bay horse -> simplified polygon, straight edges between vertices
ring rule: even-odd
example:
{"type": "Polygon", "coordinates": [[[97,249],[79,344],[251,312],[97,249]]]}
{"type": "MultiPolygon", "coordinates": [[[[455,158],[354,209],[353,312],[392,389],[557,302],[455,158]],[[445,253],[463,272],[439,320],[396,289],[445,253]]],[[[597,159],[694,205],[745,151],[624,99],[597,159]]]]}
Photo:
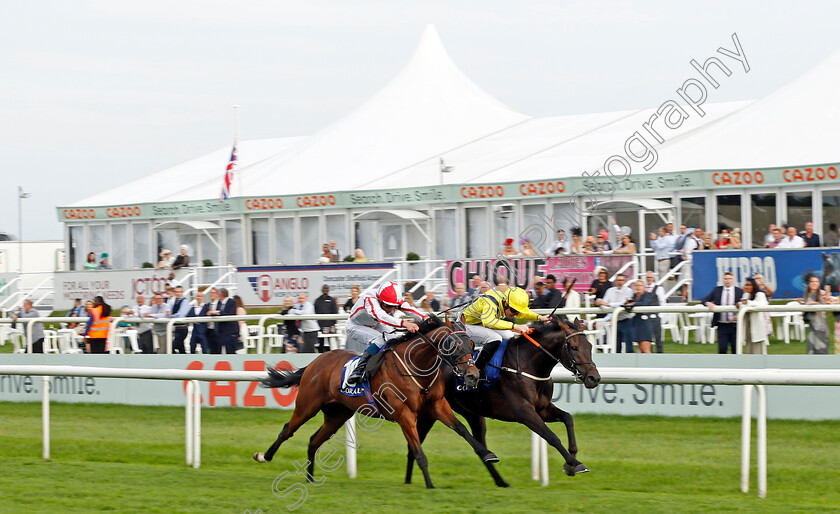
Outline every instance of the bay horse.
{"type": "MultiPolygon", "coordinates": [[[[474,436],[482,444],[486,444],[486,418],[523,424],[544,439],[562,455],[565,461],[564,472],[570,477],[590,470],[576,458],[578,450],[571,414],[558,408],[552,403],[553,385],[549,374],[559,362],[589,389],[596,387],[601,379],[592,358],[592,346],[583,333],[584,328],[580,321],[573,323],[563,316],[536,328],[529,334],[522,334],[510,339],[500,367],[500,379],[488,388],[481,387],[464,391],[456,390],[456,377],[450,372],[447,377],[446,397],[455,411],[466,419],[474,436]],[[565,424],[569,441],[567,451],[559,438],[545,423],[559,421],[565,424]]],[[[418,419],[418,433],[422,443],[436,420],[425,416],[418,419]]],[[[497,486],[508,487],[491,462],[484,462],[497,486]]],[[[405,483],[411,483],[414,459],[409,450],[405,483]]]]}
{"type": "Polygon", "coordinates": [[[342,369],[346,362],[359,354],[350,351],[336,350],[321,354],[307,366],[294,371],[280,371],[268,368],[269,377],[262,382],[269,387],[300,386],[291,420],[283,427],[277,439],[266,452],[256,452],[253,457],[258,462],[271,461],[281,444],[292,436],[296,430],[320,411],[324,413],[324,423],[312,436],[309,443],[307,479],[312,483],[316,451],[357,411],[397,422],[401,428],[414,458],[423,472],[427,488],[433,488],[416,424],[418,418],[440,421],[463,437],[484,462],[497,462],[498,458],[476,439],[456,417],[445,397],[446,385],[441,375],[441,359],[452,367],[446,369],[450,375],[457,375],[473,385],[478,383],[479,373],[472,358],[473,345],[464,331],[453,330],[437,317],[432,316],[420,322],[418,333],[409,333],[390,341],[380,353],[384,353],[379,371],[370,380],[370,388],[378,408],[374,410],[365,396],[350,397],[340,393],[342,369]]]}

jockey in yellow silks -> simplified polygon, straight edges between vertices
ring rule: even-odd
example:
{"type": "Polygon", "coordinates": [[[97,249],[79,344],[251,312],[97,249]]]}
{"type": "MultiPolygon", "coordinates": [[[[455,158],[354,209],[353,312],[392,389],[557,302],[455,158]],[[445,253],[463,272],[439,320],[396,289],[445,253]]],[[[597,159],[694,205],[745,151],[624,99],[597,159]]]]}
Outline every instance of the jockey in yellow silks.
{"type": "Polygon", "coordinates": [[[509,339],[515,335],[514,330],[527,333],[528,327],[524,323],[531,321],[538,321],[548,322],[550,318],[546,315],[539,315],[529,310],[529,296],[523,289],[516,287],[505,287],[504,291],[500,288],[492,289],[481,295],[463,310],[463,319],[466,331],[479,353],[475,365],[481,369],[487,362],[503,340],[509,339]],[[513,318],[516,323],[509,321],[504,318],[513,318]]]}

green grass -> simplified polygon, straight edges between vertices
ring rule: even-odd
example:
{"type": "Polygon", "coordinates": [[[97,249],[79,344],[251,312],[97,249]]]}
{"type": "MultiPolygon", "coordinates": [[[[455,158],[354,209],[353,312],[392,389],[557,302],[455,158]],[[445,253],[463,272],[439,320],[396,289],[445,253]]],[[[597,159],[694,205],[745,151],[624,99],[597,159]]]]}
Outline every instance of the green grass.
{"type": "MultiPolygon", "coordinates": [[[[576,423],[581,459],[593,472],[571,478],[564,476],[560,456],[550,451],[551,485],[543,489],[530,480],[530,436],[521,425],[489,422],[489,446],[503,460],[497,467],[513,488],[497,489],[475,455],[458,436],[438,424],[424,446],[437,490],[426,491],[416,469],[414,485],[404,486],[405,442],[397,426],[387,423],[371,434],[359,430],[359,479],[349,480],[344,466],[327,476],[322,487],[309,486],[309,496],[299,512],[364,512],[369,511],[454,512],[542,511],[547,512],[707,512],[712,511],[791,512],[837,511],[840,507],[840,448],[835,439],[840,431],[840,422],[769,421],[769,449],[768,498],[756,498],[754,468],[750,494],[739,492],[740,421],[736,419],[636,417],[578,414],[576,423]]],[[[285,512],[294,495],[282,499],[272,494],[272,480],[285,470],[294,473],[293,461],[304,462],[306,443],[321,421],[312,420],[279,450],[273,463],[259,465],[250,459],[253,451],[266,449],[290,415],[289,411],[225,408],[203,409],[202,466],[198,471],[184,465],[184,413],[182,408],[68,404],[52,404],[52,460],[41,460],[40,404],[0,403],[0,512],[79,512],[102,511],[135,512],[285,512]]],[[[282,489],[294,481],[283,480],[282,489]]]]}

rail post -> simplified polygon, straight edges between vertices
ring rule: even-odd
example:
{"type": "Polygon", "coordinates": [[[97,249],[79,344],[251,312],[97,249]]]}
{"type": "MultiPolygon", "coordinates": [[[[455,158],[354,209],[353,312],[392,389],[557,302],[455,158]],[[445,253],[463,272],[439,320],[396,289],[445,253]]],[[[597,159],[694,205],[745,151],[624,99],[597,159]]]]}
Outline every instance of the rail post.
{"type": "Polygon", "coordinates": [[[42,433],[43,459],[48,460],[50,457],[50,387],[49,376],[42,376],[42,433]]]}
{"type": "Polygon", "coordinates": [[[355,414],[345,422],[346,438],[346,447],[347,469],[348,477],[354,480],[357,476],[357,463],[356,452],[357,436],[355,422],[355,414]]]}

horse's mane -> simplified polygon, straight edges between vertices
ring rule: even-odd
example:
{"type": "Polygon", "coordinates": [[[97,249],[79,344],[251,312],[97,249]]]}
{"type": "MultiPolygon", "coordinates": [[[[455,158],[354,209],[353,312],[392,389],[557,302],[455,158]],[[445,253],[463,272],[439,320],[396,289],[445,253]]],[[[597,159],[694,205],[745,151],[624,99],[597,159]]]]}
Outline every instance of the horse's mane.
{"type": "MultiPolygon", "coordinates": [[[[444,322],[434,314],[431,314],[425,319],[417,324],[419,328],[418,333],[425,335],[435,329],[445,326],[444,322]]],[[[416,337],[416,333],[407,332],[397,338],[389,340],[389,345],[397,345],[412,339],[416,337]]]]}
{"type": "MultiPolygon", "coordinates": [[[[573,331],[577,331],[577,327],[569,320],[564,315],[561,319],[555,316],[547,323],[536,324],[532,328],[535,330],[529,335],[535,339],[540,338],[550,333],[560,330],[565,327],[573,331]]],[[[525,341],[525,338],[521,335],[517,335],[511,340],[521,341],[525,341]]]]}

